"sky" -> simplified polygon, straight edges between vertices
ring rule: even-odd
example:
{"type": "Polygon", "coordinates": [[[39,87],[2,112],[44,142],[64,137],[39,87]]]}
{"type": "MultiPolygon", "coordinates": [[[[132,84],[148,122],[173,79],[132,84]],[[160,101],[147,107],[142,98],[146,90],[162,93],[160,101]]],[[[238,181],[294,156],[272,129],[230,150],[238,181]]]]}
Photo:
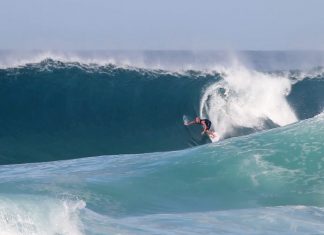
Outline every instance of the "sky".
{"type": "Polygon", "coordinates": [[[27,0],[0,0],[0,49],[29,50],[37,49],[50,50],[179,50],[324,50],[324,0],[318,0],[27,0]]]}

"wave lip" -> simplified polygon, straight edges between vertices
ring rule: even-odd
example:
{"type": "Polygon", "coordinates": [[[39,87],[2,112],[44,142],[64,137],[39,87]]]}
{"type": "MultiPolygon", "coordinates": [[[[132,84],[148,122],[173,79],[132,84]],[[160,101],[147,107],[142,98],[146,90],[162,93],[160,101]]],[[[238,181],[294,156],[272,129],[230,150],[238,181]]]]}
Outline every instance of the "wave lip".
{"type": "Polygon", "coordinates": [[[125,66],[147,69],[161,69],[171,71],[200,70],[213,70],[215,65],[229,67],[238,61],[250,68],[253,68],[259,71],[302,70],[308,70],[311,68],[324,65],[324,53],[321,51],[227,51],[180,51],[173,50],[167,51],[107,51],[102,50],[92,51],[59,51],[55,50],[43,51],[40,50],[26,51],[0,50],[0,68],[11,68],[21,66],[32,63],[39,63],[48,58],[61,61],[66,63],[73,62],[77,62],[83,64],[93,64],[104,65],[111,64],[124,67],[125,66]]]}

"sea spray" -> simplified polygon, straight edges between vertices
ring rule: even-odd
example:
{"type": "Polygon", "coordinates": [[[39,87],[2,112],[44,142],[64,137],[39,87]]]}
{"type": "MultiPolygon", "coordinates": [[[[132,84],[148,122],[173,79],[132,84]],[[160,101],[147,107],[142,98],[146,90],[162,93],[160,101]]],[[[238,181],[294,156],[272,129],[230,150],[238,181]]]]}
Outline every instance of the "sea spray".
{"type": "Polygon", "coordinates": [[[200,116],[207,117],[213,122],[214,129],[223,137],[229,135],[236,136],[235,129],[242,128],[249,128],[258,130],[267,129],[267,123],[273,123],[272,128],[276,125],[283,126],[297,121],[298,120],[292,108],[287,101],[286,97],[289,95],[291,88],[291,81],[286,77],[272,75],[251,70],[249,70],[241,65],[237,65],[234,67],[220,70],[222,77],[221,81],[217,81],[208,86],[204,91],[200,103],[200,116]]]}

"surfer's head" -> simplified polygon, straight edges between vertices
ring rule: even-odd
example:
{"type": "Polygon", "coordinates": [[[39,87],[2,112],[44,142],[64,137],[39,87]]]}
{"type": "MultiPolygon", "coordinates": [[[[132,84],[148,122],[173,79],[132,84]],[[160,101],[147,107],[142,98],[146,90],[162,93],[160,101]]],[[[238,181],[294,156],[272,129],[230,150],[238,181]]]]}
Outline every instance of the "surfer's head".
{"type": "Polygon", "coordinates": [[[200,120],[202,120],[198,117],[196,117],[195,120],[196,123],[200,123],[200,120]]]}

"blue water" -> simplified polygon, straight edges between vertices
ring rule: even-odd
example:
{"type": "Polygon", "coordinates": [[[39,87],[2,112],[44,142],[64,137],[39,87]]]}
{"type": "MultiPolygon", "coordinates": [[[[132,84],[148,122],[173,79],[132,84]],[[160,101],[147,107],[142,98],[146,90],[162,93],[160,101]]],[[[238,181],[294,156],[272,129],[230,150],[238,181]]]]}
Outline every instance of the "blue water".
{"type": "Polygon", "coordinates": [[[300,55],[286,53],[282,60],[282,67],[270,63],[272,54],[246,53],[244,62],[240,54],[241,62],[229,63],[229,57],[217,52],[197,55],[190,52],[151,52],[144,56],[149,63],[135,64],[140,61],[138,55],[131,54],[127,66],[117,60],[128,55],[124,52],[108,58],[109,52],[79,54],[72,59],[66,55],[45,54],[33,52],[29,56],[2,52],[0,75],[0,120],[1,126],[0,147],[0,234],[191,234],[324,234],[324,117],[322,112],[324,105],[324,74],[320,64],[313,64],[306,68],[300,55]],[[212,143],[207,137],[201,136],[199,127],[184,127],[182,121],[183,114],[191,118],[197,115],[209,118],[213,123],[213,129],[222,137],[219,142],[212,143]],[[258,58],[263,58],[263,64],[252,66],[258,58]],[[287,65],[289,56],[294,57],[294,63],[287,65]],[[200,63],[201,59],[207,63],[204,69],[200,63]],[[174,59],[170,66],[168,56],[174,59]],[[158,67],[153,64],[158,61],[158,67]]]}

